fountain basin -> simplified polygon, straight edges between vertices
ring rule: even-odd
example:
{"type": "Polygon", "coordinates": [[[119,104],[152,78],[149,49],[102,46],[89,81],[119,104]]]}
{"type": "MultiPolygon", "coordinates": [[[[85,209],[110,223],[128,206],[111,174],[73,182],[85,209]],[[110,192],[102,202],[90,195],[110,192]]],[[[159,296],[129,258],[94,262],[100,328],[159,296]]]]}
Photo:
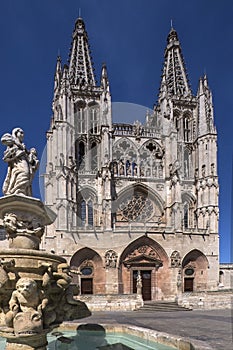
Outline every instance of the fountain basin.
{"type": "Polygon", "coordinates": [[[13,213],[17,215],[23,213],[27,217],[31,216],[36,218],[44,226],[53,223],[56,218],[56,214],[48,207],[43,204],[40,199],[35,198],[26,196],[14,195],[9,195],[0,198],[0,217],[3,218],[7,212],[13,213]]]}
{"type": "Polygon", "coordinates": [[[90,350],[101,349],[105,350],[109,349],[130,350],[174,350],[179,348],[169,345],[160,343],[156,340],[150,340],[144,337],[140,333],[134,334],[136,332],[131,332],[131,327],[125,326],[114,326],[94,324],[82,324],[77,327],[77,331],[73,326],[67,328],[74,328],[73,332],[71,329],[67,330],[65,325],[54,331],[48,337],[48,350],[69,349],[90,350]],[[80,327],[90,327],[90,330],[80,329],[80,327]],[[57,340],[52,340],[56,336],[57,340]],[[96,327],[96,331],[92,329],[96,327]],[[65,326],[65,330],[62,330],[65,326]]]}
{"type": "Polygon", "coordinates": [[[35,250],[39,250],[39,246],[41,241],[41,238],[44,232],[44,227],[54,222],[56,215],[50,208],[45,206],[39,199],[25,196],[13,195],[8,195],[0,198],[0,218],[3,219],[4,226],[8,234],[9,248],[30,249],[35,250]]]}
{"type": "MultiPolygon", "coordinates": [[[[204,342],[200,341],[176,336],[141,327],[124,324],[121,325],[117,324],[101,324],[106,333],[106,339],[107,343],[112,344],[121,343],[135,350],[201,350],[213,350],[210,346],[204,342]]],[[[71,348],[72,340],[77,334],[76,330],[80,324],[78,323],[72,323],[64,322],[61,326],[56,329],[54,329],[52,333],[48,334],[47,339],[48,341],[47,350],[68,350],[71,348]]],[[[4,350],[5,348],[6,340],[0,337],[0,350],[4,350]]],[[[79,350],[84,350],[85,349],[79,348],[79,350]]]]}
{"type": "MultiPolygon", "coordinates": [[[[101,324],[106,333],[106,341],[110,344],[121,342],[134,350],[195,350],[212,350],[212,347],[202,341],[182,337],[168,334],[169,333],[160,332],[147,328],[124,324],[101,324]]],[[[64,322],[59,328],[55,329],[52,333],[60,332],[66,337],[70,339],[76,335],[76,329],[83,324],[64,322]]],[[[58,350],[60,347],[55,348],[55,341],[52,341],[52,337],[51,333],[48,337],[48,350],[58,350]]],[[[61,349],[67,349],[71,348],[71,345],[63,343],[61,349]]],[[[57,336],[57,344],[59,344],[59,336],[57,336]]],[[[80,350],[84,350],[85,348],[77,348],[80,350]]]]}
{"type": "Polygon", "coordinates": [[[37,250],[25,249],[2,249],[0,252],[0,259],[3,261],[9,261],[14,260],[14,265],[9,270],[9,279],[15,280],[15,274],[21,277],[26,277],[34,278],[37,280],[41,280],[48,266],[51,265],[55,271],[57,265],[67,262],[63,257],[53,254],[42,251],[37,250]]]}

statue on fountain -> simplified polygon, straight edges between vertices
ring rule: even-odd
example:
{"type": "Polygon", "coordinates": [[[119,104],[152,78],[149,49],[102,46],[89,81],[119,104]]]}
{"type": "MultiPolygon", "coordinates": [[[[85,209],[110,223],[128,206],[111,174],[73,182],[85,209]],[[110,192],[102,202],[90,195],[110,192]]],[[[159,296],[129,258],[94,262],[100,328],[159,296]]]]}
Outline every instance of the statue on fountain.
{"type": "Polygon", "coordinates": [[[37,153],[34,147],[29,150],[27,150],[23,142],[24,134],[23,130],[20,128],[14,128],[11,134],[7,133],[2,136],[1,140],[2,144],[6,145],[7,149],[5,150],[3,160],[8,163],[8,169],[6,177],[3,186],[3,194],[5,195],[16,194],[21,195],[32,196],[32,181],[35,173],[39,166],[39,162],[37,158],[37,153]]]}
{"type": "Polygon", "coordinates": [[[64,257],[38,250],[46,226],[54,222],[56,217],[55,213],[38,199],[32,197],[32,181],[39,164],[35,148],[27,149],[23,142],[24,133],[21,128],[14,128],[11,134],[7,133],[2,136],[1,141],[6,147],[3,159],[8,165],[7,174],[3,186],[4,197],[0,197],[0,214],[9,244],[9,249],[0,249],[0,335],[7,337],[6,350],[15,350],[19,345],[22,350],[35,349],[46,350],[46,334],[63,322],[83,318],[91,314],[85,303],[75,299],[73,294],[72,279],[69,266],[64,257]]]}

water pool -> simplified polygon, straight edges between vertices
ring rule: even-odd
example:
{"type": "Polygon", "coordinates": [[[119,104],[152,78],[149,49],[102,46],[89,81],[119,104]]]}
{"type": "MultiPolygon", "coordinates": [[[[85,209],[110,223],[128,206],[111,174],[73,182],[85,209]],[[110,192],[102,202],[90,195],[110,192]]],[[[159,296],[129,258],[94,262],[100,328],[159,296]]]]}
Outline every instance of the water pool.
{"type": "MultiPolygon", "coordinates": [[[[144,328],[125,325],[111,325],[89,324],[81,324],[67,323],[56,329],[47,335],[48,343],[47,350],[126,350],[165,350],[190,349],[190,342],[185,341],[169,335],[144,328]]],[[[0,350],[4,350],[5,348],[6,340],[0,337],[0,350]]]]}
{"type": "MultiPolygon", "coordinates": [[[[94,350],[96,349],[105,350],[109,349],[114,350],[174,350],[178,348],[170,346],[165,345],[146,339],[130,334],[118,332],[106,332],[104,328],[102,329],[104,330],[96,331],[89,330],[81,331],[79,329],[76,331],[69,331],[53,332],[48,335],[48,350],[94,350]]],[[[97,325],[101,328],[103,326],[97,325]]]]}

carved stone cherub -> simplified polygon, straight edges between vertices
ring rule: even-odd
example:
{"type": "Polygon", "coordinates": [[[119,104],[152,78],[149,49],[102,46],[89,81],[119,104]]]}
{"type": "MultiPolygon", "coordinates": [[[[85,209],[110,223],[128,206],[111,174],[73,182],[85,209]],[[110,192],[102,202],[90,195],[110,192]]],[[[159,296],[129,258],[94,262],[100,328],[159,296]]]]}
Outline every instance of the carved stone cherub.
{"type": "MultiPolygon", "coordinates": [[[[38,288],[36,281],[30,278],[22,277],[17,281],[16,286],[16,290],[14,290],[12,294],[9,302],[9,306],[10,310],[6,313],[5,317],[6,325],[12,329],[14,325],[14,320],[17,314],[22,313],[26,313],[25,317],[28,323],[30,319],[34,319],[36,317],[42,321],[43,312],[48,304],[48,300],[45,296],[43,292],[38,288]]],[[[47,316],[45,319],[45,323],[52,322],[47,316]]],[[[24,318],[23,314],[21,315],[21,322],[24,318]]],[[[30,325],[27,325],[27,328],[30,328],[30,325]]]]}

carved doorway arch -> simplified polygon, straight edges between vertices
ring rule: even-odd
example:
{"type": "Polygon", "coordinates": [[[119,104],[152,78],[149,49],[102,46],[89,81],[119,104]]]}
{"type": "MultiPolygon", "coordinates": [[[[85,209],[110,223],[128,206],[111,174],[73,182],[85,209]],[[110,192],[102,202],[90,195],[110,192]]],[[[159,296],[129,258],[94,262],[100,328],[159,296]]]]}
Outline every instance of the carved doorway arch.
{"type": "Polygon", "coordinates": [[[72,257],[70,261],[71,270],[76,270],[76,274],[74,274],[73,281],[79,285],[80,293],[83,294],[101,294],[105,293],[105,277],[102,258],[100,256],[96,251],[90,248],[86,247],[77,251],[72,257]]]}
{"type": "Polygon", "coordinates": [[[186,292],[200,291],[204,291],[207,289],[208,273],[208,268],[209,264],[206,256],[200,251],[196,249],[195,249],[191,251],[184,257],[184,258],[182,262],[183,278],[183,291],[186,292]]]}
{"type": "Polygon", "coordinates": [[[163,248],[155,241],[149,237],[143,236],[131,243],[124,251],[121,256],[119,268],[120,274],[119,282],[120,292],[125,294],[132,293],[138,293],[137,282],[138,276],[140,279],[142,296],[144,300],[151,300],[162,299],[161,295],[163,294],[163,278],[166,285],[166,279],[169,278],[168,258],[163,248]]]}

